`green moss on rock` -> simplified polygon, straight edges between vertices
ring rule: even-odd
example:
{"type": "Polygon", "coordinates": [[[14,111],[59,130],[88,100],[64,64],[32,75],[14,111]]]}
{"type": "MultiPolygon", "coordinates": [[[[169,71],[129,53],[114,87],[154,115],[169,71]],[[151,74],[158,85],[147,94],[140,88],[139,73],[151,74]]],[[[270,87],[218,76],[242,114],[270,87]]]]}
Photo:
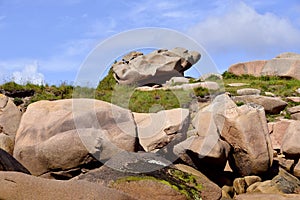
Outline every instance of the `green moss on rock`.
{"type": "Polygon", "coordinates": [[[187,199],[192,200],[201,200],[201,193],[202,185],[197,183],[197,180],[195,176],[181,171],[176,169],[170,168],[169,169],[165,169],[154,172],[150,175],[134,176],[129,176],[122,178],[119,179],[115,181],[116,184],[122,182],[126,181],[127,182],[136,181],[147,180],[156,181],[163,184],[168,186],[182,194],[186,196],[187,199]]]}

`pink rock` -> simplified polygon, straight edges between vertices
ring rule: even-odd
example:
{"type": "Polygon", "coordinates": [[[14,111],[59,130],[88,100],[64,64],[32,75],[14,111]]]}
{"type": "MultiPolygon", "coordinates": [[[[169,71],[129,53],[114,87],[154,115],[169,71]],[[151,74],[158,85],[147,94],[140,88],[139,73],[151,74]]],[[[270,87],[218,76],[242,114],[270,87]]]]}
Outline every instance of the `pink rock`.
{"type": "Polygon", "coordinates": [[[268,123],[269,128],[270,136],[272,143],[273,149],[280,149],[282,144],[282,141],[287,129],[292,121],[292,120],[283,119],[277,122],[274,122],[268,123]],[[271,127],[271,131],[270,129],[271,127]]]}

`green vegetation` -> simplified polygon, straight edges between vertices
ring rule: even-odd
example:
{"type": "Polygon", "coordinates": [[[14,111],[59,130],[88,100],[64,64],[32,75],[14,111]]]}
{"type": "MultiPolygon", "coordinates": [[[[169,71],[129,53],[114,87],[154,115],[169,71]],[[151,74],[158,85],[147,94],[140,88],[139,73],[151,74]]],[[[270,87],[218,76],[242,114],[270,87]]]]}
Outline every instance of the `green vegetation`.
{"type": "MultiPolygon", "coordinates": [[[[73,86],[68,85],[65,83],[63,83],[58,86],[52,85],[53,86],[46,85],[42,85],[40,86],[29,83],[25,85],[20,85],[14,82],[8,82],[0,86],[0,89],[10,93],[17,92],[34,91],[34,95],[30,98],[30,101],[26,103],[28,104],[42,100],[56,100],[61,99],[72,98],[73,88],[73,86]]],[[[22,99],[18,97],[14,98],[14,102],[17,106],[23,103],[22,99]]]]}
{"type": "Polygon", "coordinates": [[[95,98],[101,100],[105,101],[110,102],[121,107],[130,109],[131,111],[138,112],[146,112],[144,113],[153,112],[157,112],[161,110],[165,110],[174,108],[187,107],[191,101],[194,96],[199,96],[203,97],[210,94],[211,91],[208,91],[208,89],[202,88],[197,88],[193,90],[184,90],[180,89],[176,90],[163,90],[147,91],[143,91],[135,90],[136,86],[135,85],[127,86],[122,85],[118,85],[114,78],[112,69],[111,68],[108,74],[99,84],[95,92],[95,98]]]}
{"type": "Polygon", "coordinates": [[[244,105],[244,102],[236,102],[237,107],[238,106],[240,106],[244,105]]]}
{"type": "Polygon", "coordinates": [[[135,176],[130,176],[119,179],[114,183],[117,184],[125,181],[127,182],[138,181],[147,180],[156,181],[168,186],[184,195],[190,200],[202,200],[201,195],[202,185],[198,183],[197,178],[197,177],[191,174],[186,173],[176,169],[170,169],[166,170],[162,170],[165,172],[158,172],[159,174],[158,176],[157,174],[153,176],[149,175],[135,176]]]}
{"type": "Polygon", "coordinates": [[[13,99],[14,104],[18,106],[24,103],[22,99],[23,98],[16,97],[15,99],[14,97],[14,101],[13,99]]]}
{"type": "MultiPolygon", "coordinates": [[[[295,79],[290,78],[286,78],[275,76],[264,76],[256,77],[248,75],[237,76],[226,71],[223,74],[223,80],[226,91],[231,93],[232,95],[236,95],[236,90],[244,88],[255,88],[261,90],[261,95],[264,95],[265,92],[270,92],[277,96],[282,98],[284,101],[288,102],[288,105],[281,116],[280,114],[275,115],[267,114],[266,117],[269,122],[276,121],[276,118],[281,117],[288,119],[292,118],[291,117],[286,110],[291,107],[296,106],[300,104],[298,103],[287,101],[286,97],[291,96],[300,96],[296,93],[296,89],[300,87],[300,81],[295,79]],[[229,83],[243,83],[248,84],[244,86],[234,87],[228,86],[229,83]]],[[[242,105],[241,103],[237,103],[238,106],[242,105]]]]}
{"type": "Polygon", "coordinates": [[[253,88],[260,89],[263,95],[266,92],[270,92],[276,95],[277,96],[285,97],[290,96],[297,96],[296,92],[295,92],[297,88],[300,88],[300,81],[295,79],[278,77],[279,76],[264,76],[256,77],[249,75],[247,75],[237,76],[226,71],[222,75],[225,88],[226,91],[231,93],[232,95],[236,95],[236,91],[239,89],[246,88],[253,88]],[[249,84],[245,86],[233,87],[228,86],[229,83],[244,83],[249,84]]]}
{"type": "MultiPolygon", "coordinates": [[[[100,81],[96,89],[85,87],[76,86],[76,87],[69,85],[64,82],[58,86],[52,85],[53,86],[45,85],[41,86],[32,84],[20,85],[13,82],[8,82],[0,86],[0,89],[7,92],[22,91],[34,91],[34,95],[29,100],[24,102],[24,99],[18,97],[14,98],[14,104],[19,105],[25,103],[25,107],[31,103],[41,100],[54,100],[70,98],[94,98],[115,104],[124,108],[127,108],[135,112],[156,112],[163,110],[182,107],[187,108],[192,100],[197,97],[204,97],[221,91],[209,91],[208,89],[200,87],[192,90],[185,90],[181,89],[173,90],[164,90],[144,91],[136,90],[136,85],[126,86],[118,85],[114,78],[112,69],[110,69],[108,74],[104,79],[100,81]]],[[[209,80],[218,82],[220,86],[224,86],[225,91],[235,95],[237,90],[243,88],[256,88],[261,90],[262,96],[266,92],[270,92],[277,96],[281,96],[284,101],[287,96],[300,96],[295,92],[300,86],[300,81],[298,80],[285,78],[264,76],[256,77],[249,75],[237,76],[228,72],[223,72],[223,80],[220,80],[219,77],[213,75],[207,79],[209,80]],[[228,86],[229,83],[245,83],[245,86],[233,87],[228,86]]],[[[288,102],[287,108],[298,105],[300,103],[288,102]]],[[[273,121],[277,116],[271,115],[267,115],[268,121],[273,121]]],[[[191,78],[190,83],[200,82],[200,80],[191,78]]],[[[290,118],[290,114],[284,114],[284,118],[290,118]]],[[[242,103],[237,103],[238,107],[242,105],[242,103]]]]}

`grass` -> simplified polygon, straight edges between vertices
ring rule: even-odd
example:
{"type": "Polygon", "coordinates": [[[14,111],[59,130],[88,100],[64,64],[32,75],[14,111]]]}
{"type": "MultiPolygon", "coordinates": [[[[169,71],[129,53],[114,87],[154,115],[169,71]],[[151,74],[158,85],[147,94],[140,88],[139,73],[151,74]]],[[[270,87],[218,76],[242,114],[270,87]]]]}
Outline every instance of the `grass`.
{"type": "Polygon", "coordinates": [[[263,95],[266,92],[270,92],[276,95],[277,96],[285,97],[290,96],[297,96],[296,89],[300,87],[300,81],[295,79],[285,78],[280,77],[276,76],[264,76],[256,77],[249,75],[247,75],[237,76],[228,72],[224,72],[222,76],[223,76],[223,81],[225,86],[225,90],[233,95],[236,95],[236,91],[239,89],[246,88],[251,88],[260,89],[263,95]],[[237,87],[231,87],[227,85],[230,83],[245,83],[249,85],[237,87]]]}
{"type": "MultiPolygon", "coordinates": [[[[142,112],[146,113],[151,112],[157,112],[162,110],[166,110],[174,108],[187,107],[192,100],[194,91],[178,90],[163,90],[147,91],[143,91],[135,90],[135,86],[126,86],[116,85],[114,90],[96,90],[96,99],[107,101],[124,108],[127,108],[134,112],[142,112]]],[[[207,90],[205,90],[200,92],[202,97],[206,91],[208,95],[209,94],[207,90]]]]}
{"type": "Polygon", "coordinates": [[[228,72],[224,72],[222,76],[224,82],[225,90],[233,95],[237,95],[236,90],[244,88],[253,88],[261,90],[261,95],[265,95],[265,92],[270,92],[277,96],[283,98],[281,99],[289,103],[288,104],[283,113],[284,114],[279,114],[275,115],[267,114],[266,117],[268,122],[274,122],[277,118],[282,117],[286,119],[290,119],[292,117],[285,111],[289,108],[295,106],[300,105],[300,103],[291,102],[287,101],[286,97],[293,96],[300,96],[296,91],[300,86],[300,81],[295,79],[290,78],[286,78],[275,76],[264,76],[256,77],[248,75],[237,76],[228,72]],[[227,85],[230,83],[245,83],[248,85],[237,87],[231,87],[227,85]]]}
{"type": "MultiPolygon", "coordinates": [[[[41,100],[54,100],[72,98],[93,98],[112,103],[135,112],[157,112],[161,110],[165,110],[175,108],[187,108],[192,100],[196,97],[204,97],[211,94],[217,93],[219,91],[209,91],[208,89],[200,87],[193,90],[181,90],[183,89],[171,90],[139,91],[135,89],[135,85],[126,86],[118,85],[113,76],[112,68],[106,77],[100,81],[96,89],[84,87],[74,87],[63,82],[58,86],[54,85],[50,86],[46,84],[41,86],[32,84],[20,85],[13,82],[8,82],[0,86],[0,89],[10,92],[19,91],[34,90],[34,95],[30,99],[25,106],[31,103],[41,100]]],[[[300,96],[295,92],[300,86],[300,82],[299,80],[276,77],[270,77],[266,76],[256,77],[248,75],[237,76],[225,71],[222,75],[223,76],[223,80],[213,76],[208,78],[209,81],[215,81],[225,86],[225,91],[229,92],[233,95],[236,95],[236,90],[243,88],[253,88],[260,89],[263,96],[265,92],[271,92],[285,100],[287,96],[300,96]],[[246,86],[233,87],[228,86],[229,83],[238,83],[236,82],[246,83],[246,86]]],[[[13,100],[16,105],[22,104],[23,100],[17,97],[13,100]]],[[[288,102],[287,108],[298,105],[299,103],[288,102]]],[[[199,82],[199,79],[190,79],[190,83],[199,82]]],[[[270,121],[279,116],[267,116],[270,121]]],[[[290,118],[287,113],[284,118],[290,118]]]]}
{"type": "Polygon", "coordinates": [[[146,113],[153,112],[157,112],[162,110],[166,110],[174,108],[178,108],[182,107],[186,108],[192,100],[194,96],[199,96],[203,97],[210,94],[210,91],[204,88],[197,88],[194,90],[163,90],[147,91],[143,91],[135,90],[136,86],[132,85],[126,86],[118,85],[114,78],[112,69],[111,68],[108,74],[99,84],[95,92],[95,99],[101,100],[112,103],[121,107],[129,109],[134,112],[142,112],[146,113]]]}
{"type": "MultiPolygon", "coordinates": [[[[56,100],[61,99],[72,98],[73,90],[73,86],[67,85],[66,83],[62,83],[58,86],[52,85],[53,86],[45,85],[36,85],[29,83],[25,85],[20,85],[14,82],[8,82],[0,86],[0,90],[5,90],[6,92],[23,91],[34,91],[34,95],[32,96],[26,106],[30,104],[31,103],[42,100],[56,100]]],[[[23,103],[23,101],[20,97],[15,97],[13,101],[17,105],[19,105],[23,103]]]]}

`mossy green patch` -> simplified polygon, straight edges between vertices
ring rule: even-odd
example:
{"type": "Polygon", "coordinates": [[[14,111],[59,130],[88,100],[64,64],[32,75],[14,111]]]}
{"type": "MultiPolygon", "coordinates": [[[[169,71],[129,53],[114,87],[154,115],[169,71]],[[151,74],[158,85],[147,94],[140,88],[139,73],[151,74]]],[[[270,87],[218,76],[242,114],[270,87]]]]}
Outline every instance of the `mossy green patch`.
{"type": "Polygon", "coordinates": [[[196,177],[190,174],[181,171],[176,169],[166,169],[168,170],[163,170],[159,172],[157,172],[151,175],[137,176],[130,176],[119,179],[114,183],[118,183],[126,181],[128,182],[132,181],[136,181],[147,180],[156,181],[168,186],[184,195],[190,200],[201,200],[201,193],[202,185],[198,183],[196,177]]]}

